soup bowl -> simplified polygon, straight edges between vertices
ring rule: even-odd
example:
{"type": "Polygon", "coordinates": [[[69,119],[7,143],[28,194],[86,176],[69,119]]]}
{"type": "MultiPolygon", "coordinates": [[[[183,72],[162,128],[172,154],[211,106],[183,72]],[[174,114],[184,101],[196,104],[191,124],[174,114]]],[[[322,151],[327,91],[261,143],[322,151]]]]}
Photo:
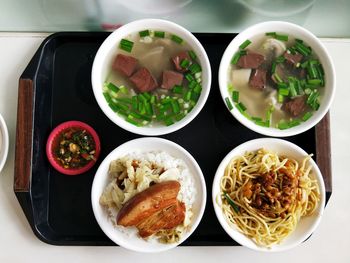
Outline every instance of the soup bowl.
{"type": "MultiPolygon", "coordinates": [[[[104,113],[109,119],[120,127],[126,130],[137,134],[149,136],[168,134],[182,128],[194,119],[199,113],[203,107],[208,97],[211,84],[211,69],[208,57],[202,45],[193,34],[184,28],[172,22],[156,19],[144,19],[129,23],[119,28],[108,36],[99,49],[94,60],[91,75],[92,84],[94,95],[99,106],[104,113]],[[147,30],[156,30],[162,31],[180,38],[185,43],[189,45],[196,55],[196,59],[200,65],[202,70],[201,77],[201,91],[196,103],[192,109],[179,120],[174,123],[169,125],[137,126],[127,121],[126,118],[112,110],[103,94],[103,89],[108,77],[112,70],[112,66],[117,54],[119,54],[118,46],[123,38],[126,38],[132,34],[141,32],[147,30]]],[[[152,117],[155,118],[154,114],[152,117]]]]}
{"type": "MultiPolygon", "coordinates": [[[[233,116],[242,124],[248,128],[258,133],[269,136],[282,137],[297,135],[315,126],[325,115],[328,111],[330,107],[334,97],[336,85],[336,78],[334,66],[331,58],[325,47],[317,37],[307,30],[297,25],[291,23],[278,21],[271,21],[257,24],[250,27],[238,34],[231,42],[226,49],[221,60],[219,71],[219,85],[222,98],[225,104],[229,104],[227,107],[233,116]],[[299,117],[301,123],[297,125],[291,125],[284,129],[278,128],[274,125],[267,127],[252,120],[249,115],[240,113],[243,111],[233,100],[231,91],[229,91],[228,84],[231,83],[229,71],[231,65],[231,61],[236,53],[240,50],[240,46],[247,40],[254,42],[257,37],[263,37],[268,32],[276,32],[280,34],[285,34],[292,38],[303,40],[306,45],[310,46],[312,50],[322,65],[324,73],[325,86],[318,89],[323,89],[323,93],[318,110],[314,111],[312,116],[299,117]]],[[[248,45],[247,49],[251,48],[248,45]]]]}

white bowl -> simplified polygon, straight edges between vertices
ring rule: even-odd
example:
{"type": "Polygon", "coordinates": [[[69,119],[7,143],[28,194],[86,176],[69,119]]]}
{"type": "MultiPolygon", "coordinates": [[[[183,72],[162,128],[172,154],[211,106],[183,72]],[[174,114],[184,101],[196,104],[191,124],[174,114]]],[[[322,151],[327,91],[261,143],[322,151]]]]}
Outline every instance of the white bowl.
{"type": "Polygon", "coordinates": [[[175,247],[187,239],[194,231],[198,225],[203,215],[206,203],[206,187],[204,178],[201,170],[194,158],[182,147],[175,143],[164,139],[151,137],[149,138],[140,138],[129,141],[121,145],[111,152],[103,161],[97,171],[93,182],[91,196],[93,211],[96,219],[102,230],[112,241],[121,246],[128,249],[140,252],[158,252],[167,250],[175,247]],[[190,229],[184,234],[179,242],[170,244],[164,244],[157,242],[148,242],[137,236],[130,236],[114,227],[108,218],[106,211],[99,203],[99,199],[104,189],[108,183],[108,170],[110,162],[136,150],[141,152],[160,151],[164,151],[174,157],[174,158],[181,159],[186,163],[193,177],[195,187],[197,192],[193,207],[193,217],[191,221],[190,229]]]}
{"type": "Polygon", "coordinates": [[[289,235],[281,244],[275,245],[269,248],[259,246],[246,236],[238,231],[236,227],[229,223],[224,216],[221,207],[217,202],[221,202],[221,199],[217,197],[220,195],[220,181],[227,165],[233,157],[242,155],[247,151],[254,151],[263,148],[294,159],[300,162],[309,154],[298,146],[290,142],[281,139],[271,138],[262,138],[260,139],[251,140],[240,145],[227,154],[220,164],[215,175],[212,188],[212,199],[216,215],[221,225],[230,237],[240,244],[254,250],[270,252],[281,251],[291,249],[304,241],[313,233],[320,222],[324,210],[325,202],[325,188],[322,175],[316,163],[312,159],[308,162],[312,167],[313,173],[318,182],[320,190],[320,202],[315,212],[311,215],[307,217],[302,217],[297,225],[296,230],[289,235]]]}
{"type": "Polygon", "coordinates": [[[8,130],[5,122],[2,116],[0,114],[0,172],[1,172],[5,164],[8,153],[9,145],[9,139],[8,130]]]}
{"type": "Polygon", "coordinates": [[[102,110],[109,119],[120,127],[124,129],[137,134],[149,136],[161,135],[173,132],[183,127],[193,120],[199,113],[203,107],[208,97],[211,84],[211,69],[208,57],[202,45],[193,34],[184,28],[172,22],[158,19],[144,19],[129,23],[119,28],[108,36],[99,49],[94,60],[91,75],[93,91],[98,104],[102,110]],[[196,54],[202,67],[202,91],[199,99],[195,107],[181,120],[169,126],[151,127],[138,127],[129,123],[115,113],[108,105],[103,95],[102,90],[103,85],[109,72],[111,72],[111,65],[118,51],[117,46],[121,39],[132,33],[147,29],[154,29],[161,30],[178,35],[180,37],[190,45],[196,54]]]}
{"type": "Polygon", "coordinates": [[[225,98],[229,97],[232,104],[231,96],[228,91],[228,71],[231,59],[244,41],[260,34],[261,35],[267,32],[273,32],[284,33],[297,38],[301,39],[310,46],[318,57],[324,69],[325,75],[325,81],[324,94],[320,104],[320,108],[316,111],[310,119],[294,127],[283,130],[273,127],[262,127],[249,120],[240,113],[235,106],[230,112],[239,122],[248,128],[258,133],[269,136],[280,137],[291,136],[299,134],[315,126],[324,116],[328,112],[334,97],[336,85],[336,79],[334,66],[331,58],[325,47],[317,37],[307,30],[297,25],[291,23],[278,21],[271,21],[257,24],[250,27],[241,32],[233,39],[224,52],[219,69],[219,84],[221,95],[225,104],[225,98]]]}

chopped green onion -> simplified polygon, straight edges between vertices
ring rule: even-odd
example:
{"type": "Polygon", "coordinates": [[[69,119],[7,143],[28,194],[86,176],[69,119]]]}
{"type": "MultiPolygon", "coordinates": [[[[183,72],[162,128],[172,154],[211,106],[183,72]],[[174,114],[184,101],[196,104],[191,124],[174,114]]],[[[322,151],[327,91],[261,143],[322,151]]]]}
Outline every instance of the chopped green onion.
{"type": "Polygon", "coordinates": [[[193,82],[192,80],[189,84],[189,89],[194,89],[196,87],[197,83],[197,82],[193,80],[193,82]]]}
{"type": "Polygon", "coordinates": [[[232,84],[233,83],[229,83],[227,89],[228,87],[228,91],[231,92],[235,89],[234,88],[232,84]]]}
{"type": "Polygon", "coordinates": [[[156,104],[157,102],[157,96],[155,95],[153,95],[150,100],[151,105],[152,104],[156,104]]]}
{"type": "Polygon", "coordinates": [[[143,94],[145,93],[139,93],[139,95],[138,96],[141,101],[145,103],[146,101],[147,103],[147,97],[143,94]]]}
{"type": "Polygon", "coordinates": [[[152,95],[148,92],[144,92],[142,93],[144,97],[145,97],[147,101],[150,100],[152,95]]]}
{"type": "Polygon", "coordinates": [[[307,83],[313,86],[319,86],[322,82],[322,80],[320,79],[309,79],[308,78],[307,83]]]}
{"type": "Polygon", "coordinates": [[[266,113],[266,121],[268,124],[270,126],[272,114],[275,109],[273,105],[270,105],[270,106],[266,113]]]}
{"type": "Polygon", "coordinates": [[[114,103],[109,103],[109,107],[115,112],[117,112],[121,109],[114,103]]]}
{"type": "Polygon", "coordinates": [[[119,87],[120,92],[124,94],[128,94],[129,91],[127,87],[126,89],[126,87],[122,85],[120,86],[119,87]]]}
{"type": "Polygon", "coordinates": [[[194,87],[193,92],[198,93],[199,94],[202,90],[202,86],[201,85],[197,83],[198,84],[194,87]]]}
{"type": "Polygon", "coordinates": [[[129,113],[127,112],[129,111],[125,111],[121,109],[120,108],[117,112],[118,114],[123,116],[126,117],[127,117],[129,113]]]}
{"type": "Polygon", "coordinates": [[[260,122],[260,120],[256,120],[255,122],[254,120],[254,123],[260,126],[265,127],[269,127],[270,125],[268,121],[267,120],[265,121],[261,120],[260,122]]]}
{"type": "Polygon", "coordinates": [[[185,58],[186,59],[183,59],[180,63],[181,68],[186,68],[190,65],[190,61],[189,60],[185,58]]]}
{"type": "Polygon", "coordinates": [[[237,109],[242,113],[246,110],[246,109],[245,105],[241,102],[240,102],[236,104],[237,109]]]}
{"type": "Polygon", "coordinates": [[[146,113],[146,111],[144,103],[142,101],[138,103],[138,110],[142,115],[146,113]]]}
{"type": "Polygon", "coordinates": [[[309,61],[308,60],[306,61],[301,64],[301,68],[306,68],[308,65],[309,61]]]}
{"type": "Polygon", "coordinates": [[[239,213],[240,210],[238,205],[234,203],[234,202],[229,195],[225,192],[224,191],[224,196],[227,201],[232,208],[233,208],[236,213],[239,213]]]}
{"type": "Polygon", "coordinates": [[[185,76],[186,79],[190,82],[194,80],[194,78],[192,74],[188,73],[186,73],[185,76]]]}
{"type": "Polygon", "coordinates": [[[183,92],[183,87],[178,85],[175,85],[172,90],[172,92],[178,94],[182,94],[183,92]]]}
{"type": "Polygon", "coordinates": [[[240,113],[249,120],[252,120],[252,117],[246,112],[248,111],[245,111],[240,113]]]}
{"type": "Polygon", "coordinates": [[[198,100],[200,96],[200,93],[192,92],[191,97],[191,99],[194,103],[195,104],[198,100]]]}
{"type": "Polygon", "coordinates": [[[284,96],[288,96],[289,94],[289,89],[287,88],[279,88],[278,90],[278,94],[284,96]]]}
{"type": "Polygon", "coordinates": [[[167,97],[161,100],[161,104],[164,105],[168,103],[171,103],[172,99],[169,97],[167,97]]]}
{"type": "Polygon", "coordinates": [[[146,102],[145,105],[145,110],[148,116],[149,115],[153,115],[153,109],[152,105],[148,102],[146,102]]]}
{"type": "Polygon", "coordinates": [[[296,89],[295,90],[295,85],[293,81],[291,81],[289,82],[289,86],[290,96],[293,97],[294,97],[298,95],[296,89]]]}
{"type": "Polygon", "coordinates": [[[251,44],[251,41],[248,39],[242,43],[239,47],[239,49],[244,49],[251,44]]]}
{"type": "Polygon", "coordinates": [[[118,102],[128,104],[132,104],[132,99],[130,98],[116,98],[115,100],[118,102]]]}
{"type": "Polygon", "coordinates": [[[112,98],[111,97],[109,93],[108,92],[104,92],[103,94],[108,104],[113,104],[112,98]]]}
{"type": "Polygon", "coordinates": [[[174,124],[174,122],[171,117],[164,119],[164,124],[165,122],[166,126],[170,126],[170,125],[174,124]]]}
{"type": "Polygon", "coordinates": [[[158,121],[163,121],[166,117],[167,119],[168,115],[167,112],[163,111],[160,111],[158,115],[156,117],[157,122],[158,121]]]}
{"type": "Polygon", "coordinates": [[[116,93],[118,93],[120,89],[115,85],[111,82],[110,82],[106,85],[108,89],[116,93]]]}
{"type": "Polygon", "coordinates": [[[282,121],[278,123],[277,127],[282,130],[290,128],[289,123],[284,121],[282,121]]]}
{"type": "Polygon", "coordinates": [[[119,48],[130,53],[132,50],[134,44],[133,42],[126,39],[123,39],[120,41],[119,48]]]}
{"type": "Polygon", "coordinates": [[[304,56],[307,56],[311,54],[311,48],[306,46],[302,43],[298,42],[296,42],[294,48],[295,46],[296,51],[297,51],[304,56]]]}
{"type": "Polygon", "coordinates": [[[238,103],[239,101],[239,91],[234,90],[233,92],[232,90],[232,98],[233,102],[234,102],[238,103]]]}
{"type": "Polygon", "coordinates": [[[136,126],[141,126],[140,123],[135,120],[134,119],[131,115],[127,115],[129,116],[126,118],[126,121],[136,126]]]}
{"type": "Polygon", "coordinates": [[[311,92],[307,99],[307,104],[312,108],[315,110],[317,110],[319,107],[318,96],[319,98],[319,92],[316,90],[315,90],[311,92]]]}
{"type": "Polygon", "coordinates": [[[236,65],[234,64],[238,64],[237,63],[240,58],[241,57],[240,52],[236,52],[233,57],[231,61],[231,64],[236,65]]]}
{"type": "Polygon", "coordinates": [[[184,97],[185,102],[186,101],[189,101],[191,97],[191,91],[187,91],[184,97]]]}
{"type": "Polygon", "coordinates": [[[125,111],[128,111],[129,109],[129,107],[127,105],[119,103],[114,103],[115,106],[118,106],[116,107],[125,111]]]}
{"type": "Polygon", "coordinates": [[[133,111],[129,113],[129,117],[132,117],[132,119],[136,118],[137,119],[149,121],[151,121],[151,118],[147,116],[139,114],[140,113],[134,112],[133,111]]]}
{"type": "Polygon", "coordinates": [[[282,94],[278,94],[278,103],[283,103],[284,99],[284,96],[282,94]]]}
{"type": "Polygon", "coordinates": [[[282,63],[286,60],[284,56],[281,56],[277,57],[275,61],[277,62],[275,63],[282,63]]]}
{"type": "Polygon", "coordinates": [[[287,83],[282,82],[278,82],[280,83],[277,83],[278,88],[282,88],[287,89],[288,87],[287,83]]]}
{"type": "Polygon", "coordinates": [[[189,56],[194,60],[196,60],[197,56],[195,52],[191,50],[189,51],[188,52],[189,56]]]}
{"type": "Polygon", "coordinates": [[[279,82],[283,82],[283,81],[277,73],[275,72],[273,75],[275,79],[279,82]]]}
{"type": "Polygon", "coordinates": [[[154,34],[154,36],[160,38],[164,38],[165,36],[165,32],[161,31],[155,31],[154,34]]]}
{"type": "Polygon", "coordinates": [[[258,117],[254,117],[254,116],[250,118],[254,121],[263,121],[262,118],[258,117]]]}
{"type": "Polygon", "coordinates": [[[184,113],[180,113],[174,116],[174,117],[176,121],[180,121],[182,119],[186,116],[184,113]]]}
{"type": "Polygon", "coordinates": [[[276,33],[274,37],[278,40],[284,41],[288,41],[288,35],[277,34],[276,33]]]}
{"type": "Polygon", "coordinates": [[[298,95],[302,95],[303,93],[303,89],[302,89],[300,81],[296,78],[295,78],[294,82],[295,80],[295,88],[298,95]]]}
{"type": "Polygon", "coordinates": [[[172,36],[171,34],[171,40],[172,40],[177,43],[180,44],[184,41],[183,40],[182,38],[178,36],[173,34],[172,36]]]}
{"type": "Polygon", "coordinates": [[[296,126],[300,124],[300,121],[297,119],[295,119],[293,120],[288,123],[289,127],[290,128],[296,126]]]}
{"type": "Polygon", "coordinates": [[[270,36],[276,39],[284,41],[288,41],[288,35],[277,34],[276,32],[269,32],[265,33],[266,36],[270,36]]]}
{"type": "Polygon", "coordinates": [[[319,95],[319,93],[315,90],[311,92],[307,100],[307,104],[310,104],[308,105],[312,104],[319,95]]]}
{"type": "Polygon", "coordinates": [[[225,101],[227,106],[230,111],[233,109],[233,106],[228,96],[227,98],[226,96],[225,101]]]}
{"type": "Polygon", "coordinates": [[[173,112],[176,114],[180,112],[180,106],[177,100],[172,100],[172,101],[171,103],[173,112]]]}
{"type": "Polygon", "coordinates": [[[159,108],[160,113],[161,112],[164,112],[171,108],[171,101],[167,102],[166,104],[162,104],[159,108]]]}
{"type": "Polygon", "coordinates": [[[132,108],[133,110],[137,110],[138,108],[138,98],[136,95],[132,97],[132,108]]]}
{"type": "Polygon", "coordinates": [[[272,62],[271,71],[272,74],[274,74],[276,69],[276,62],[274,62],[276,61],[272,62]]]}
{"type": "Polygon", "coordinates": [[[140,31],[139,34],[140,37],[145,37],[150,35],[150,34],[149,30],[143,30],[145,31],[140,31]]]}
{"type": "Polygon", "coordinates": [[[302,118],[303,121],[307,121],[313,114],[310,112],[306,112],[302,118]]]}
{"type": "Polygon", "coordinates": [[[296,47],[290,47],[286,50],[289,50],[291,54],[295,55],[297,52],[295,48],[296,47]]]}
{"type": "Polygon", "coordinates": [[[318,68],[321,76],[324,76],[324,70],[322,64],[318,64],[318,68]]]}
{"type": "Polygon", "coordinates": [[[194,74],[198,72],[201,72],[202,70],[200,65],[196,63],[194,63],[189,66],[189,70],[190,70],[192,74],[194,74]]]}
{"type": "Polygon", "coordinates": [[[236,52],[231,61],[231,64],[235,64],[233,65],[237,64],[237,63],[239,60],[241,56],[246,55],[247,52],[245,50],[241,50],[237,52],[236,52]]]}
{"type": "Polygon", "coordinates": [[[316,79],[317,77],[317,75],[318,73],[314,63],[312,63],[310,62],[306,68],[307,70],[308,76],[312,79],[316,79]]]}

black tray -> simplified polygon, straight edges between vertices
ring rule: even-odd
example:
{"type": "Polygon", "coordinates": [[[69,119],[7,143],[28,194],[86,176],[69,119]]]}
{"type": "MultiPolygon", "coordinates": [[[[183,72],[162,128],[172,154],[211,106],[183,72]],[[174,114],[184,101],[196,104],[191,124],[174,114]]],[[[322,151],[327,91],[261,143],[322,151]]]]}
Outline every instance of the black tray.
{"type": "MultiPolygon", "coordinates": [[[[91,68],[95,54],[108,33],[67,33],[55,33],[45,39],[20,78],[17,125],[14,191],[36,236],[44,242],[57,245],[114,245],[103,233],[94,218],[90,198],[90,191],[94,175],[100,163],[109,152],[126,141],[139,137],[120,128],[110,121],[99,108],[94,98],[90,81],[91,68]],[[87,123],[95,128],[100,137],[102,150],[98,163],[87,173],[76,176],[68,176],[60,174],[50,166],[45,154],[45,144],[51,130],[60,123],[69,120],[79,120],[87,123]]],[[[182,245],[238,245],[224,231],[217,221],[211,200],[211,186],[216,169],[223,158],[231,149],[248,140],[263,136],[249,130],[236,121],[227,110],[220,96],[217,75],[220,59],[228,43],[234,38],[236,34],[196,34],[208,54],[212,68],[212,86],[208,100],[202,111],[190,124],[178,131],[162,137],[178,143],[190,152],[200,165],[205,176],[208,192],[207,206],[202,220],[198,228],[182,245]]],[[[317,127],[297,136],[286,138],[300,146],[309,153],[314,153],[325,179],[328,200],[331,194],[331,178],[329,132],[329,119],[328,114],[317,127]]]]}

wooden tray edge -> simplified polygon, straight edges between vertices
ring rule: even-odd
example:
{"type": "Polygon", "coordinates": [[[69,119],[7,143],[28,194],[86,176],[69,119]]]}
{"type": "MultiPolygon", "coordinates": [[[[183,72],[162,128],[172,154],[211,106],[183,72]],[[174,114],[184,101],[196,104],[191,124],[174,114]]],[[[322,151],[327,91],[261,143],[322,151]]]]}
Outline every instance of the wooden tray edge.
{"type": "Polygon", "coordinates": [[[329,111],[321,121],[317,124],[315,129],[316,141],[316,162],[319,167],[323,177],[326,191],[328,193],[332,193],[332,173],[331,154],[331,150],[330,127],[330,116],[329,111]]]}

